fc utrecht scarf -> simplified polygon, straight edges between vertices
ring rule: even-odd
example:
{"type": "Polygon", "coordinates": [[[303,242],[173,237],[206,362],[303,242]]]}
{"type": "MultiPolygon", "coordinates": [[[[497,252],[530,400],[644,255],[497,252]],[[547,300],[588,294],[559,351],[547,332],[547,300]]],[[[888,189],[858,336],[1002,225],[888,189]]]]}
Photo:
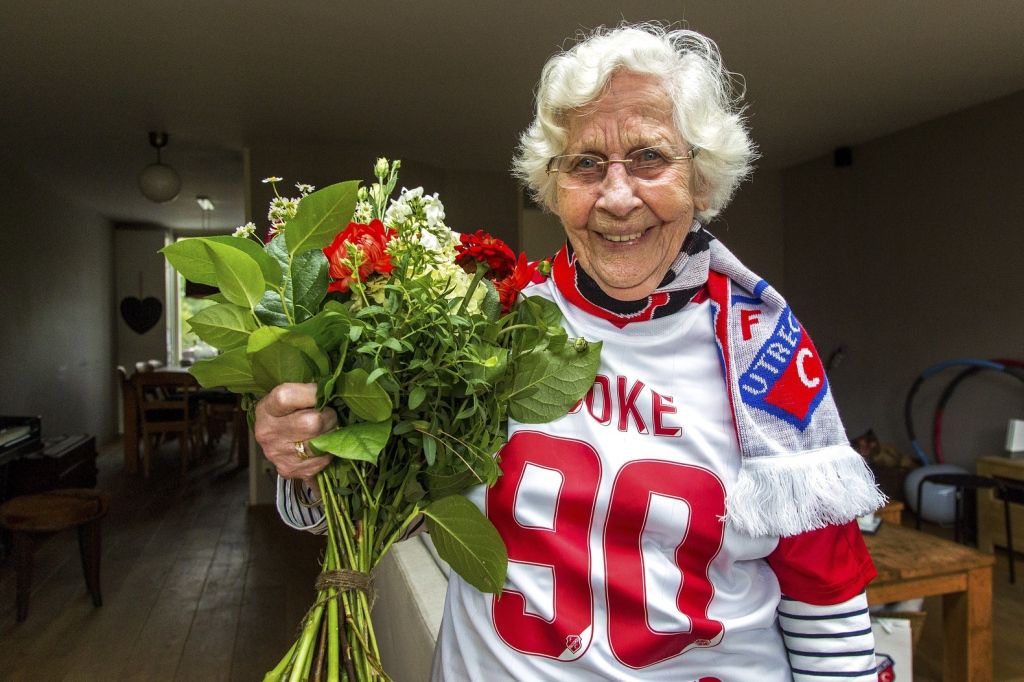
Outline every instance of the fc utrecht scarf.
{"type": "Polygon", "coordinates": [[[841,524],[879,508],[885,500],[863,458],[849,445],[821,360],[810,338],[779,293],[740,262],[722,243],[695,223],[660,288],[642,301],[618,302],[606,296],[579,266],[568,244],[553,259],[553,277],[562,294],[575,305],[622,328],[630,323],[664,317],[691,302],[709,299],[714,329],[743,460],[738,482],[727,499],[725,520],[738,530],[752,536],[788,536],[834,524],[841,524]]]}

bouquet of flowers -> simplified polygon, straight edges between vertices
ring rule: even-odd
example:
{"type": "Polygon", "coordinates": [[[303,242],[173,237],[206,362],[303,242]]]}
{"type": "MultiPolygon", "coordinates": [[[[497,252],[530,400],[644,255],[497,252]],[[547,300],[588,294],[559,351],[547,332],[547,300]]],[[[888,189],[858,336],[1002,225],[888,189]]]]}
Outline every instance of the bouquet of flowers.
{"type": "Polygon", "coordinates": [[[557,306],[543,298],[517,296],[537,272],[521,253],[517,258],[506,244],[482,231],[459,235],[445,226],[442,202],[417,187],[393,198],[400,163],[379,159],[374,168],[376,182],[366,189],[353,180],[317,190],[299,183],[297,199],[280,196],[276,178],[266,179],[275,189],[267,244],[255,237],[251,222],[233,235],[180,240],[162,250],[171,264],[188,280],[219,287],[215,303],[188,320],[197,336],[221,351],[217,357],[196,363],[190,370],[204,387],[222,386],[241,394],[249,415],[258,399],[282,382],[316,382],[319,406],[336,409],[340,426],[310,442],[316,453],[334,458],[318,479],[327,526],[327,544],[315,602],[303,620],[297,641],[265,680],[385,680],[370,619],[372,570],[416,519],[423,517],[438,552],[463,578],[482,591],[499,592],[504,584],[508,556],[498,533],[478,508],[459,493],[474,485],[494,483],[499,475],[497,453],[504,442],[508,417],[533,424],[562,417],[593,383],[601,344],[566,337],[557,306]]]}

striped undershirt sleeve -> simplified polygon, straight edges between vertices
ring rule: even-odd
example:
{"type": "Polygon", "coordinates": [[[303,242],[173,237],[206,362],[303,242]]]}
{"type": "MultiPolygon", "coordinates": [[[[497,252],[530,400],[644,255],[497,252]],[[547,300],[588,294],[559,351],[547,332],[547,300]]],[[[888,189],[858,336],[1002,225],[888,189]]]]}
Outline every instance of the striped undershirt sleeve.
{"type": "Polygon", "coordinates": [[[303,482],[284,479],[278,476],[277,480],[276,501],[277,510],[283,521],[290,527],[322,535],[326,533],[326,519],[321,507],[316,505],[317,499],[309,488],[303,482]]]}
{"type": "Polygon", "coordinates": [[[874,640],[865,592],[862,592],[851,599],[833,605],[815,605],[783,597],[778,609],[779,621],[792,670],[794,682],[821,682],[831,680],[862,682],[875,682],[877,678],[874,650],[874,640]]]}
{"type": "MultiPolygon", "coordinates": [[[[280,517],[289,527],[322,535],[327,531],[326,519],[321,507],[315,502],[319,501],[310,488],[300,481],[277,478],[276,504],[280,517]]],[[[402,541],[426,531],[425,517],[419,515],[408,526],[398,540],[402,541]]]]}

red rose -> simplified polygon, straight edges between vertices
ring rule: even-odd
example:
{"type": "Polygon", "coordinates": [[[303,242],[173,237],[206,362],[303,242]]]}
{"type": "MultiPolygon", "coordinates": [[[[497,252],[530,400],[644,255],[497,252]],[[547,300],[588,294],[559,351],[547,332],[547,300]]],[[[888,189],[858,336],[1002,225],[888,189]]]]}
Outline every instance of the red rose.
{"type": "Polygon", "coordinates": [[[509,275],[503,279],[494,281],[495,286],[500,298],[503,313],[509,312],[513,306],[518,295],[525,287],[533,281],[537,273],[537,264],[527,262],[525,253],[520,253],[519,257],[509,275]]]}
{"type": "Polygon", "coordinates": [[[460,243],[456,248],[456,262],[470,272],[475,268],[474,262],[487,263],[489,270],[487,274],[488,279],[496,280],[508,277],[516,266],[515,254],[506,243],[482,230],[478,230],[472,234],[460,234],[460,243]]]}
{"type": "Polygon", "coordinates": [[[381,221],[376,219],[367,224],[350,223],[345,229],[337,235],[332,243],[323,250],[329,262],[329,274],[333,281],[329,286],[328,291],[348,292],[353,281],[363,282],[374,272],[386,275],[390,274],[393,268],[387,249],[388,242],[398,234],[393,230],[386,228],[381,221]],[[353,274],[347,246],[353,244],[360,252],[362,256],[357,273],[353,274]]]}

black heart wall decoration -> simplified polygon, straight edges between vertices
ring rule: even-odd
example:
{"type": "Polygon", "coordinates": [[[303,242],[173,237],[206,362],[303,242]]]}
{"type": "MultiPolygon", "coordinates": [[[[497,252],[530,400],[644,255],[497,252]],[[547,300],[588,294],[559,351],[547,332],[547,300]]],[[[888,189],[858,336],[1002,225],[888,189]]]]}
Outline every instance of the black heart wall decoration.
{"type": "Polygon", "coordinates": [[[147,297],[141,300],[132,295],[123,299],[120,304],[121,315],[126,324],[134,331],[139,334],[144,334],[154,327],[160,319],[162,312],[162,303],[156,297],[147,297]]]}

